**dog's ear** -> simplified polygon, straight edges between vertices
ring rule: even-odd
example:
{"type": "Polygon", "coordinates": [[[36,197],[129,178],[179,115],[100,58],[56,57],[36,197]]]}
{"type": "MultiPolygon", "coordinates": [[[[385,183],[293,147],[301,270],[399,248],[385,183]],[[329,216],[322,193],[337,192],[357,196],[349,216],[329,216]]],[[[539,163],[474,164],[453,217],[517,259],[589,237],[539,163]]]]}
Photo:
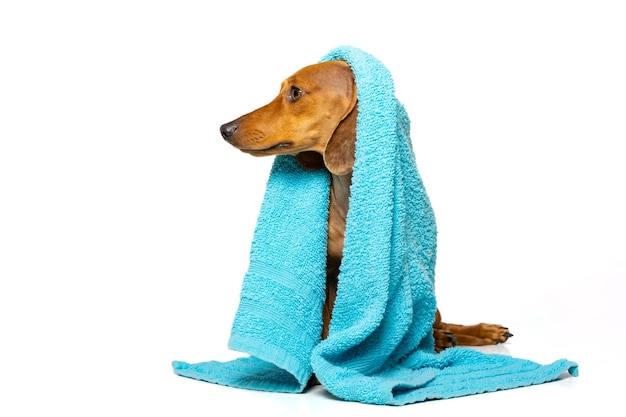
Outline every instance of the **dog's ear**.
{"type": "Polygon", "coordinates": [[[308,151],[302,152],[296,155],[296,159],[303,168],[310,170],[316,170],[325,167],[334,174],[339,175],[344,175],[349,173],[353,169],[355,158],[356,132],[356,126],[358,110],[355,103],[353,108],[345,118],[341,120],[327,144],[324,154],[322,155],[314,151],[308,151]]]}
{"type": "Polygon", "coordinates": [[[345,175],[351,172],[355,161],[356,131],[358,108],[356,101],[356,91],[351,109],[351,110],[343,120],[338,125],[327,144],[323,157],[324,163],[330,172],[337,175],[345,175]]]}

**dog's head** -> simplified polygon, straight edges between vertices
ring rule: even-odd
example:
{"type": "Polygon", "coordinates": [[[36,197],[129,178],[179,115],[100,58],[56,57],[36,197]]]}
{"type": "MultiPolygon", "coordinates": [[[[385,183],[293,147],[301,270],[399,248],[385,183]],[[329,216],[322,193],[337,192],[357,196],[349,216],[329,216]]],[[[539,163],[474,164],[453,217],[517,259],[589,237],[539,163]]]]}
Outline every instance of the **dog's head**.
{"type": "Polygon", "coordinates": [[[309,169],[317,169],[324,165],[333,173],[340,175],[350,172],[353,165],[356,135],[357,96],[353,73],[348,64],[342,61],[329,61],[305,67],[283,81],[279,95],[268,104],[220,127],[221,136],[233,146],[244,152],[257,156],[286,154],[295,155],[302,166],[309,169]]]}

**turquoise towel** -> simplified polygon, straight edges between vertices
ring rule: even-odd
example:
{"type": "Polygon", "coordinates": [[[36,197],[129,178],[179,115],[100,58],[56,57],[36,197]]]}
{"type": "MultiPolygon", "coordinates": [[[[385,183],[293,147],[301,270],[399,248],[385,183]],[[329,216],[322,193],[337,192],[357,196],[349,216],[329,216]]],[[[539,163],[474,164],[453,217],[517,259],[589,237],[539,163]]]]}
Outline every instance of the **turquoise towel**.
{"type": "Polygon", "coordinates": [[[174,372],[179,375],[218,384],[267,391],[302,392],[313,373],[328,391],[340,399],[376,404],[400,405],[431,399],[442,399],[537,384],[555,380],[566,371],[575,376],[578,372],[578,364],[563,359],[547,365],[501,355],[491,355],[457,347],[435,354],[432,327],[435,313],[434,274],[436,254],[436,227],[434,215],[416,166],[409,135],[409,120],[402,105],[396,100],[391,74],[376,58],[356,48],[341,47],[331,51],[321,61],[343,60],[349,63],[355,75],[358,94],[357,145],[339,286],[328,339],[320,341],[322,309],[325,295],[326,226],[330,176],[326,170],[308,171],[301,168],[293,156],[277,156],[270,174],[251,248],[249,269],[244,278],[239,307],[234,319],[229,348],[251,355],[228,362],[173,363],[174,372]]]}

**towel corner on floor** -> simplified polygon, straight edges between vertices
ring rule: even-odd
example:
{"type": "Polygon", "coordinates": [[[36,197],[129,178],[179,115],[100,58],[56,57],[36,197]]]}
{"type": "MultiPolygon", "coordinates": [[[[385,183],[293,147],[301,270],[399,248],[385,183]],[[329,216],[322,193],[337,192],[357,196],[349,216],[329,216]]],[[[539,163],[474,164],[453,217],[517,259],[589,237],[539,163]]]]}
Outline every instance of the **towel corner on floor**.
{"type": "Polygon", "coordinates": [[[537,384],[555,380],[567,371],[576,377],[579,365],[564,359],[546,365],[507,356],[481,353],[471,349],[455,348],[435,354],[432,328],[436,307],[434,291],[434,272],[436,256],[436,225],[432,209],[417,169],[409,134],[409,120],[403,106],[396,98],[392,77],[386,67],[374,57],[354,47],[333,48],[321,61],[342,60],[349,63],[355,75],[359,105],[356,152],[339,287],[328,338],[320,341],[322,309],[325,295],[326,229],[330,176],[326,170],[308,171],[302,169],[293,156],[277,156],[272,167],[252,243],[249,268],[243,280],[239,306],[234,319],[228,348],[250,355],[232,361],[199,363],[173,362],[174,372],[179,375],[213,383],[242,388],[283,392],[302,392],[313,373],[329,392],[341,399],[374,404],[402,405],[432,399],[442,399],[537,384]]]}

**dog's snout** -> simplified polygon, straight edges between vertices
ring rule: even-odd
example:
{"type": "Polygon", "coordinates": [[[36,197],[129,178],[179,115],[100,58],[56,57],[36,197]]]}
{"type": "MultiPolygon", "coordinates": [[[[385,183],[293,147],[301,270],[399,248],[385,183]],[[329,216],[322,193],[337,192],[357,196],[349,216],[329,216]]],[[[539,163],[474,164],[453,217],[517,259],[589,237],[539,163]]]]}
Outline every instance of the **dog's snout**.
{"type": "Polygon", "coordinates": [[[228,122],[230,123],[223,124],[220,128],[220,132],[222,136],[225,140],[230,141],[237,130],[237,124],[234,122],[228,122]]]}

